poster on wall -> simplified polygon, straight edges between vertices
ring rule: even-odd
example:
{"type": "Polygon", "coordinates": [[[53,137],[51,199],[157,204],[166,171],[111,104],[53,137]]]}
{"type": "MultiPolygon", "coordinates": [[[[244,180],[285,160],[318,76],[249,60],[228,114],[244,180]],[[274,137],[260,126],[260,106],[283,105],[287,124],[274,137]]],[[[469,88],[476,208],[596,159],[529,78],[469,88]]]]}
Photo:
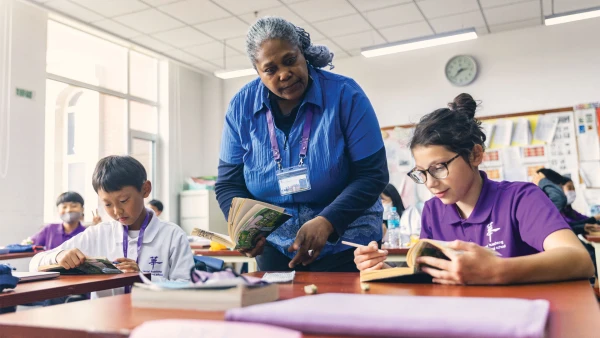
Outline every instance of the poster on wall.
{"type": "Polygon", "coordinates": [[[575,130],[574,114],[570,112],[551,114],[558,118],[558,122],[553,141],[547,146],[548,156],[548,168],[552,169],[564,175],[569,174],[573,177],[578,177],[579,169],[577,151],[577,144],[575,130]]]}
{"type": "Polygon", "coordinates": [[[598,134],[597,118],[597,114],[596,110],[599,104],[587,104],[583,105],[575,106],[575,125],[579,154],[579,159],[581,162],[588,161],[600,161],[600,142],[598,134]]]}

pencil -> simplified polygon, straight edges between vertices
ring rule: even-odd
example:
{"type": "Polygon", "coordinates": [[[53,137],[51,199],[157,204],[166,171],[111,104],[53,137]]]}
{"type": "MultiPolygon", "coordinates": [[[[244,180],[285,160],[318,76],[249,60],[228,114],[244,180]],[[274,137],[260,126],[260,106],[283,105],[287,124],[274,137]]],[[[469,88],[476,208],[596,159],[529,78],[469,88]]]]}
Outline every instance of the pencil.
{"type": "MultiPolygon", "coordinates": [[[[365,245],[355,243],[346,241],[342,241],[341,243],[345,245],[358,248],[363,247],[365,247],[365,245]]],[[[385,250],[378,249],[378,253],[386,253],[385,250]]]]}

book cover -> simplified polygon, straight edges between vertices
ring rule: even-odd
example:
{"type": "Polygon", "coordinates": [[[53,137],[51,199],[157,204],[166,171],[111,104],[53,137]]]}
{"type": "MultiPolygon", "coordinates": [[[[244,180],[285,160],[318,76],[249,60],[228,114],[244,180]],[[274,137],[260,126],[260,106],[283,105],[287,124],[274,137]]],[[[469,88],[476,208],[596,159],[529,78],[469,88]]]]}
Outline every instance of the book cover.
{"type": "Polygon", "coordinates": [[[98,274],[117,274],[122,273],[118,268],[113,265],[111,261],[110,261],[105,258],[86,258],[86,261],[81,265],[75,268],[68,270],[57,264],[42,266],[38,267],[38,271],[43,272],[58,272],[64,275],[75,275],[98,274]]]}

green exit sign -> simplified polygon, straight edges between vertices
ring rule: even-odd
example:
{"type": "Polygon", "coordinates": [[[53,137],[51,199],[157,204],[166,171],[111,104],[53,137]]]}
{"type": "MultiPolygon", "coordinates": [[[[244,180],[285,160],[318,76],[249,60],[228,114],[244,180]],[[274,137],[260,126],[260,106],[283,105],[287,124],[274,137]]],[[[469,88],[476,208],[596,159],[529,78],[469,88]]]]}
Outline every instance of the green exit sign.
{"type": "Polygon", "coordinates": [[[16,88],[16,94],[17,96],[29,99],[33,99],[34,95],[33,91],[27,90],[26,89],[16,88]]]}

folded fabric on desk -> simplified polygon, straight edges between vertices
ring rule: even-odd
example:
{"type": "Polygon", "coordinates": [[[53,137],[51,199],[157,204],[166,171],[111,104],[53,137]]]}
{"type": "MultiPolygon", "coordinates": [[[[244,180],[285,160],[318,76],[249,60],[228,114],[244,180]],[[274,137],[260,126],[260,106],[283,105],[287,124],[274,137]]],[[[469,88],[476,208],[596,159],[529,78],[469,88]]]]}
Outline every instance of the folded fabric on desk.
{"type": "Polygon", "coordinates": [[[543,337],[549,310],[549,302],[545,300],[529,300],[508,298],[399,296],[330,293],[302,297],[281,301],[228,310],[225,316],[228,321],[254,322],[274,325],[302,331],[306,333],[352,335],[375,337],[491,337],[495,338],[514,337],[543,337]]]}
{"type": "Polygon", "coordinates": [[[190,337],[215,338],[263,337],[292,338],[302,338],[301,332],[283,328],[260,324],[242,323],[229,323],[222,321],[194,320],[158,320],[145,322],[141,325],[135,328],[129,337],[136,338],[190,337]]]}
{"type": "Polygon", "coordinates": [[[8,245],[4,248],[8,249],[9,254],[10,253],[16,253],[35,252],[39,252],[44,250],[43,246],[30,245],[30,244],[26,245],[16,244],[10,244],[12,245],[8,245]]]}

